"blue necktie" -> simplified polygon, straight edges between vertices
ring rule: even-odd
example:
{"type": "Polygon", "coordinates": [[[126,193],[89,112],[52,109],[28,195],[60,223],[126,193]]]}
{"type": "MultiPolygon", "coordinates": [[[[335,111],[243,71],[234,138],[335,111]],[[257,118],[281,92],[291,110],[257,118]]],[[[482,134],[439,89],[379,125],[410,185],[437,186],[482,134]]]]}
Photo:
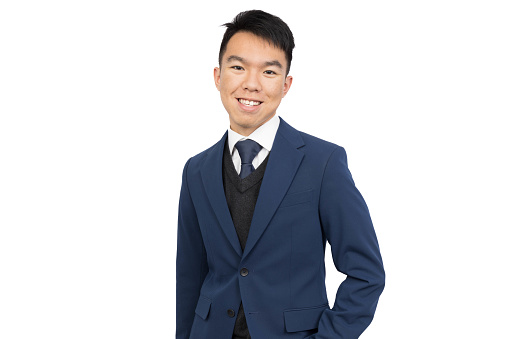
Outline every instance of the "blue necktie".
{"type": "Polygon", "coordinates": [[[253,160],[262,148],[263,147],[251,139],[247,139],[242,141],[238,141],[235,146],[237,149],[241,158],[241,165],[240,178],[243,179],[249,175],[255,170],[252,164],[253,160]]]}

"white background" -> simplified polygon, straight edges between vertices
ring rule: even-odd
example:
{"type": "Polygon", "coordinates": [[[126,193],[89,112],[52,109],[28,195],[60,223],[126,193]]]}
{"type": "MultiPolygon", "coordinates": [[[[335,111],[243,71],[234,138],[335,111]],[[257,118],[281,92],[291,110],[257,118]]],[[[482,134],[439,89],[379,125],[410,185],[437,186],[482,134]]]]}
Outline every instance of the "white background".
{"type": "MultiPolygon", "coordinates": [[[[294,127],[345,147],[354,179],[369,206],[381,248],[388,279],[373,322],[361,338],[509,338],[508,323],[508,152],[509,74],[509,13],[507,1],[331,1],[293,2],[191,1],[176,5],[169,1],[20,1],[1,1],[0,12],[0,338],[100,339],[105,338],[174,338],[175,325],[175,270],[177,210],[183,165],[188,158],[215,143],[228,128],[228,118],[212,80],[224,27],[240,10],[261,9],[281,17],[293,31],[296,43],[291,71],[293,86],[277,112],[294,127]]],[[[331,307],[341,278],[327,255],[327,285],[331,307]]]]}

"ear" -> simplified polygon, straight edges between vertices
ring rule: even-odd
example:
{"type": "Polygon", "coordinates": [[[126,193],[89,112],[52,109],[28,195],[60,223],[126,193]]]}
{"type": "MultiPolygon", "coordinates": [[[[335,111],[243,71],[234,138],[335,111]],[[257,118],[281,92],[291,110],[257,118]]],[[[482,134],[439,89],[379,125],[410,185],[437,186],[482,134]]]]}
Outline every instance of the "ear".
{"type": "Polygon", "coordinates": [[[291,86],[293,79],[293,77],[291,76],[287,76],[285,79],[285,81],[283,87],[283,97],[285,97],[291,86]]]}
{"type": "Polygon", "coordinates": [[[214,79],[215,85],[218,91],[219,89],[220,91],[220,69],[219,67],[215,67],[214,70],[214,79]]]}

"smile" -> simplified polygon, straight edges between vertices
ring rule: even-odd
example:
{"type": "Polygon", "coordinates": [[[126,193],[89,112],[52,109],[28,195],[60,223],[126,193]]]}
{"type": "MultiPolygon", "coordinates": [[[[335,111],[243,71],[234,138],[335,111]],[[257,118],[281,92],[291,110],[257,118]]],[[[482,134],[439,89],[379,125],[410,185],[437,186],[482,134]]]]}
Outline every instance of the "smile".
{"type": "Polygon", "coordinates": [[[246,99],[238,98],[237,100],[244,105],[249,106],[257,106],[261,104],[263,102],[257,101],[251,101],[246,99]]]}

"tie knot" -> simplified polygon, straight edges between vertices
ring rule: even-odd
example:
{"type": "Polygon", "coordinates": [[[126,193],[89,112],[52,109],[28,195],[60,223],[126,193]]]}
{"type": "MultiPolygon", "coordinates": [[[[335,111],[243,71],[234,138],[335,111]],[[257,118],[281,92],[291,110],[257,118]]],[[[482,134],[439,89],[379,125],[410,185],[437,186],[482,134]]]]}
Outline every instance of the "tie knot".
{"type": "Polygon", "coordinates": [[[235,146],[237,149],[241,158],[242,165],[243,164],[251,164],[253,160],[262,148],[263,147],[253,140],[249,139],[247,139],[242,141],[238,141],[235,146]]]}

